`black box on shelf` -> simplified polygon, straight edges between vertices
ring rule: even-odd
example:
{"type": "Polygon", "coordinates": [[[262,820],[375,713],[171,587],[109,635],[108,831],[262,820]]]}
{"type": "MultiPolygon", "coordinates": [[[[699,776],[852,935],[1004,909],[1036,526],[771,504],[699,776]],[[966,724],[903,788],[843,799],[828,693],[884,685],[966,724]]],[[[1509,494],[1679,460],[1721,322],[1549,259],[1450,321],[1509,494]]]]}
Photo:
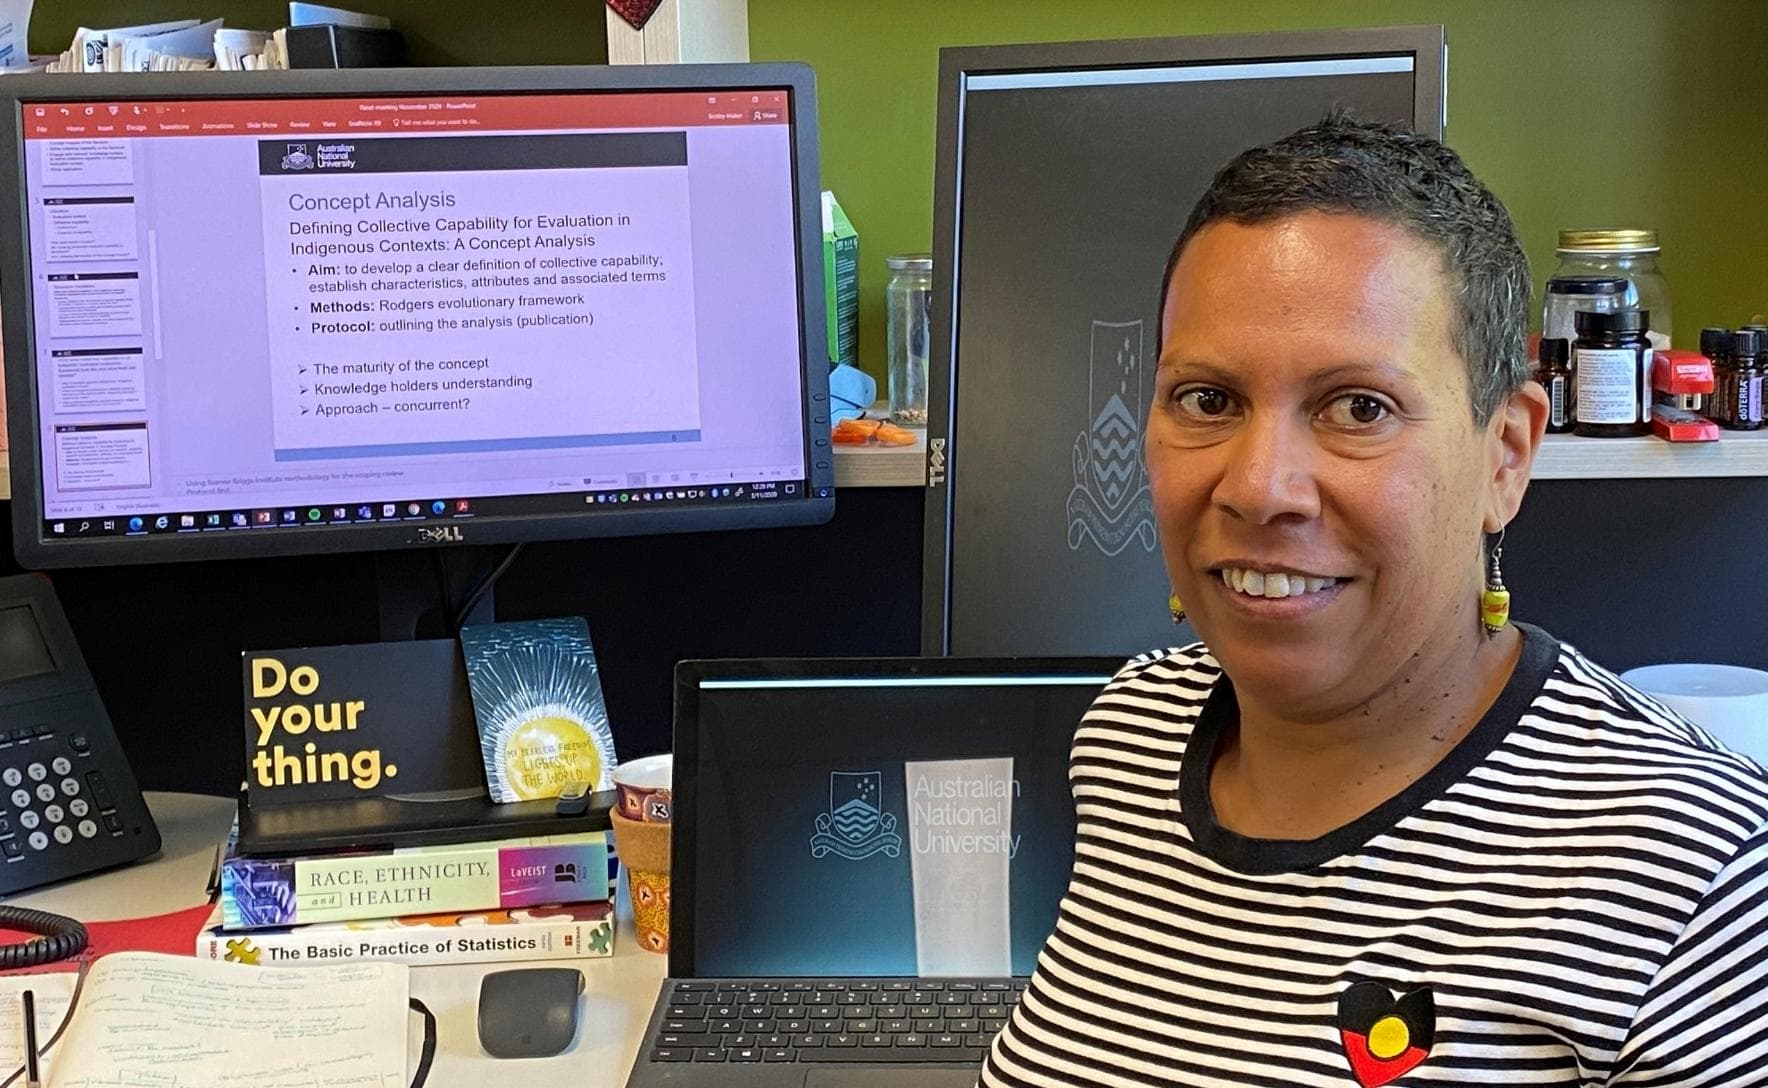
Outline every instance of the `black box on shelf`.
{"type": "Polygon", "coordinates": [[[364,28],[330,24],[291,27],[285,32],[289,66],[293,69],[320,69],[394,67],[407,65],[405,45],[401,32],[395,29],[364,28]]]}

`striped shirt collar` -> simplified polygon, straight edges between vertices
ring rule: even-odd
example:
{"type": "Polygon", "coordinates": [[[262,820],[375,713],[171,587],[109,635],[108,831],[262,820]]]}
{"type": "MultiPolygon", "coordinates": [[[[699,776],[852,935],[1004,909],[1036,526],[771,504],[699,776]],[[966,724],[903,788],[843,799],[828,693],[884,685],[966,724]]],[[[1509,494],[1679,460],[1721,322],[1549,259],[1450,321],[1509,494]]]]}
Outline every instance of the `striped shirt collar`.
{"type": "Polygon", "coordinates": [[[1524,642],[1518,662],[1500,694],[1475,727],[1441,761],[1404,790],[1348,824],[1309,841],[1250,838],[1225,828],[1218,823],[1209,792],[1209,770],[1222,737],[1238,720],[1237,697],[1226,674],[1220,676],[1200,711],[1180,768],[1180,801],[1184,820],[1199,851],[1224,868],[1253,876],[1312,870],[1336,858],[1353,853],[1449,789],[1503,742],[1540,692],[1559,661],[1560,645],[1551,635],[1532,625],[1517,623],[1524,642]]]}

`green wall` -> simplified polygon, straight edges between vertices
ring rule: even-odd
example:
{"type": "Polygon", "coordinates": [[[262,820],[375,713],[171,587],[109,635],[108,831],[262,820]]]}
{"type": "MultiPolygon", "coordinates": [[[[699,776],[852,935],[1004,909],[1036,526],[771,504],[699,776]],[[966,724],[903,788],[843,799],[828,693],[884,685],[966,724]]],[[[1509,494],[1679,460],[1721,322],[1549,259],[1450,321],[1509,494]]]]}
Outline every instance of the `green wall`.
{"type": "MultiPolygon", "coordinates": [[[[606,33],[601,0],[330,0],[332,6],[389,17],[405,34],[412,62],[424,65],[606,63],[606,33]]],[[[287,24],[289,6],[282,0],[36,0],[28,43],[32,53],[53,53],[65,50],[78,26],[106,28],[183,18],[224,18],[229,25],[271,31],[287,24]]]]}
{"type": "MultiPolygon", "coordinates": [[[[882,375],[884,255],[929,248],[938,47],[945,45],[1428,23],[1444,23],[1450,41],[1448,139],[1511,208],[1541,281],[1552,268],[1555,230],[1579,225],[1644,225],[1659,228],[1674,298],[1676,341],[1689,347],[1702,324],[1736,324],[1768,310],[1768,0],[1434,0],[749,0],[752,58],[808,60],[819,73],[824,185],[837,191],[862,235],[862,364],[882,375]]],[[[607,53],[600,0],[358,0],[342,6],[388,15],[407,33],[415,62],[426,64],[602,63],[607,53]]],[[[182,16],[223,16],[234,25],[273,28],[287,20],[281,0],[38,0],[31,30],[32,51],[60,51],[79,25],[110,26],[182,16]]]]}
{"type": "Polygon", "coordinates": [[[1512,211],[1534,266],[1537,286],[1553,268],[1555,232],[1562,227],[1612,225],[1656,226],[1662,237],[1678,346],[1692,346],[1703,324],[1737,324],[1768,309],[1768,3],[1763,0],[1435,0],[1109,0],[749,0],[752,59],[809,61],[818,72],[824,185],[837,193],[861,234],[861,357],[866,369],[882,375],[884,256],[930,247],[938,48],[945,45],[1441,23],[1449,40],[1448,140],[1512,211]]]}

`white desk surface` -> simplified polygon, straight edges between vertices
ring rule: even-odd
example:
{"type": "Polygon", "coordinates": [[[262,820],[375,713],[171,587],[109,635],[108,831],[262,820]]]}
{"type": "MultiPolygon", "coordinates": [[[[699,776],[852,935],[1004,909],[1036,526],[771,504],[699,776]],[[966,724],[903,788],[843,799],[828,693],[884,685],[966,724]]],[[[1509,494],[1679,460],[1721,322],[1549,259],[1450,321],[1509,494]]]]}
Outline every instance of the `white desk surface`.
{"type": "MultiPolygon", "coordinates": [[[[437,1054],[428,1083],[436,1088],[514,1083],[519,1079],[523,1088],[620,1088],[626,1081],[665,972],[666,957],[639,949],[623,893],[616,905],[617,931],[614,955],[606,959],[560,961],[582,969],[586,982],[577,1038],[567,1052],[548,1059],[502,1060],[489,1057],[478,1046],[475,1022],[479,979],[492,970],[548,965],[546,961],[412,968],[410,994],[424,1002],[437,1017],[437,1054]]],[[[177,793],[150,793],[146,796],[163,839],[162,853],[150,861],[8,899],[9,904],[63,913],[86,922],[149,916],[184,909],[203,901],[217,843],[225,840],[235,804],[229,799],[177,793]]],[[[411,1039],[414,1066],[422,1033],[418,1018],[413,1015],[411,1039]]]]}

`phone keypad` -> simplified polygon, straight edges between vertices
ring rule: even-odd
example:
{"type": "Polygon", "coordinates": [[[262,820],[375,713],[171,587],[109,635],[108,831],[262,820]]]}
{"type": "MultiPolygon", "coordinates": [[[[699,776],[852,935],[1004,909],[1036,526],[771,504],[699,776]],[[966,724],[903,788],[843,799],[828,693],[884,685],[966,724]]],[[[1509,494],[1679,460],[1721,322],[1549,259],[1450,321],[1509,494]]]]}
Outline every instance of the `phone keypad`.
{"type": "Polygon", "coordinates": [[[91,766],[90,746],[84,734],[64,738],[45,725],[0,732],[0,780],[11,792],[0,794],[0,865],[23,861],[35,854],[102,837],[116,837],[124,834],[124,826],[108,784],[100,771],[84,769],[91,766]]]}

